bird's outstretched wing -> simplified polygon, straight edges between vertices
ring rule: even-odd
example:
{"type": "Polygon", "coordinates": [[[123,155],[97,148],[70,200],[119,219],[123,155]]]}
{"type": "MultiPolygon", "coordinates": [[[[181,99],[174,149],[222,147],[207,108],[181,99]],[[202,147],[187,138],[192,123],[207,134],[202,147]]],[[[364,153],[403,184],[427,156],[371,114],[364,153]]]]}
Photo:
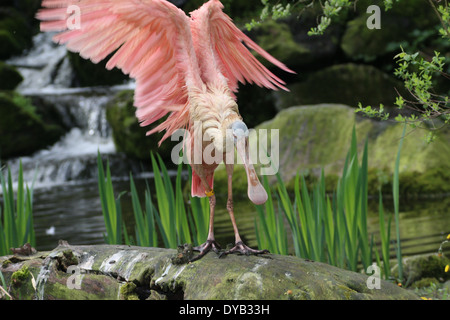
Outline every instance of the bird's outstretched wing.
{"type": "Polygon", "coordinates": [[[271,72],[255,58],[248,48],[252,49],[265,59],[286,72],[295,73],[265,51],[247,36],[232,22],[231,18],[222,11],[223,7],[222,3],[217,0],[210,0],[200,8],[191,13],[191,26],[194,42],[194,46],[196,50],[203,80],[206,82],[218,80],[212,78],[218,73],[211,70],[218,69],[227,78],[229,87],[232,91],[236,92],[238,88],[238,82],[245,83],[254,83],[260,86],[276,90],[279,88],[286,90],[284,82],[271,72]]]}
{"type": "Polygon", "coordinates": [[[108,69],[118,67],[125,73],[136,79],[135,102],[137,109],[136,114],[142,125],[148,125],[171,112],[168,118],[157,130],[166,130],[166,137],[170,136],[175,130],[185,125],[188,120],[187,106],[188,90],[202,85],[190,29],[190,20],[185,13],[166,0],[43,0],[42,4],[44,8],[37,12],[37,18],[41,20],[41,31],[60,31],[54,38],[54,41],[66,45],[69,50],[79,52],[81,56],[96,63],[115,52],[107,64],[108,69]],[[71,28],[70,19],[76,19],[75,14],[79,14],[79,28],[71,28]]]}

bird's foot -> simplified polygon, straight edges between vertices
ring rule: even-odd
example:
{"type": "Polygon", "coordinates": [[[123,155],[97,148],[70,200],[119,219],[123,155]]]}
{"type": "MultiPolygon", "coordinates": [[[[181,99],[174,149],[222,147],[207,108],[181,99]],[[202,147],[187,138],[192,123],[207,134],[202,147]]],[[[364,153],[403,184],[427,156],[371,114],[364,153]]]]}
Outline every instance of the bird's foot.
{"type": "Polygon", "coordinates": [[[200,254],[192,258],[190,261],[191,262],[201,259],[205,254],[212,250],[213,251],[217,254],[219,254],[219,250],[221,250],[221,248],[219,244],[214,240],[207,240],[206,242],[199,246],[193,248],[193,251],[198,251],[201,253],[200,254]]]}
{"type": "Polygon", "coordinates": [[[254,255],[271,253],[269,251],[265,249],[263,250],[259,250],[253,249],[244,244],[242,241],[240,241],[236,243],[234,247],[221,253],[219,257],[219,258],[225,255],[233,253],[237,253],[249,256],[250,255],[254,255]]]}

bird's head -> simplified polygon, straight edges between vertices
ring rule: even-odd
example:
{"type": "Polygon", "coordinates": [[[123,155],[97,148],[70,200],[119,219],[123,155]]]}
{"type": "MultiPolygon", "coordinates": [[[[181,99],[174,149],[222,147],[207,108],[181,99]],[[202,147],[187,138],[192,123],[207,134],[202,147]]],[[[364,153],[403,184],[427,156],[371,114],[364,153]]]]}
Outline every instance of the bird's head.
{"type": "Polygon", "coordinates": [[[250,160],[249,151],[249,131],[246,125],[243,121],[238,120],[233,122],[230,126],[232,136],[237,152],[242,160],[246,171],[248,183],[248,196],[251,201],[258,205],[267,202],[268,196],[264,188],[261,184],[256,174],[256,172],[250,160]]]}

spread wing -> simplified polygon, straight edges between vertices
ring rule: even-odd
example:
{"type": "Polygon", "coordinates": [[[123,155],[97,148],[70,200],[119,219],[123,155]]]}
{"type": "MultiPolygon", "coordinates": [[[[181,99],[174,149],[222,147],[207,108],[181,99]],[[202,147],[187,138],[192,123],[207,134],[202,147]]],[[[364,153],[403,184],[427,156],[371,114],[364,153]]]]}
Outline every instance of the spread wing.
{"type": "Polygon", "coordinates": [[[229,87],[232,91],[236,92],[238,87],[238,82],[245,83],[254,83],[260,86],[276,90],[279,88],[287,90],[284,86],[285,83],[271,72],[255,58],[248,48],[252,49],[265,59],[286,72],[295,73],[269,54],[254,42],[239,29],[235,26],[230,17],[222,11],[223,6],[219,0],[211,0],[198,9],[191,13],[191,26],[194,44],[197,54],[202,74],[203,81],[207,82],[211,81],[215,81],[214,76],[218,74],[213,70],[219,70],[227,78],[229,87]]]}
{"type": "MultiPolygon", "coordinates": [[[[169,136],[177,129],[186,125],[188,121],[187,98],[187,91],[193,88],[201,88],[202,82],[192,42],[190,27],[190,18],[182,11],[166,0],[43,0],[42,4],[43,8],[37,14],[37,18],[41,20],[41,31],[61,31],[54,37],[54,41],[66,45],[69,50],[79,52],[81,56],[96,63],[115,52],[107,64],[108,70],[116,66],[136,80],[135,100],[136,114],[142,125],[148,125],[170,113],[166,121],[158,127],[158,130],[166,130],[165,138],[169,136]],[[76,19],[79,13],[79,29],[70,27],[70,19],[76,19]]],[[[154,133],[156,128],[148,133],[154,133]]]]}

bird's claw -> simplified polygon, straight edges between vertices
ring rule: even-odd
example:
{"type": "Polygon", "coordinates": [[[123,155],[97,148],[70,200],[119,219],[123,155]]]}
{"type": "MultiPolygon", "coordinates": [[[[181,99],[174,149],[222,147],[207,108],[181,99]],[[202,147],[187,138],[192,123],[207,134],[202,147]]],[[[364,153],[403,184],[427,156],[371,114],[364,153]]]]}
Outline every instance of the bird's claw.
{"type": "Polygon", "coordinates": [[[212,250],[213,251],[217,254],[219,254],[219,252],[221,249],[220,245],[214,240],[207,240],[206,242],[199,246],[193,248],[193,251],[197,251],[201,253],[190,260],[190,262],[193,262],[200,259],[201,258],[207,253],[212,250]]]}
{"type": "Polygon", "coordinates": [[[253,249],[244,244],[242,241],[240,241],[236,243],[234,247],[230,249],[220,253],[219,258],[232,253],[237,253],[249,256],[253,254],[253,255],[264,254],[270,253],[269,250],[263,249],[265,250],[259,250],[253,249]]]}

